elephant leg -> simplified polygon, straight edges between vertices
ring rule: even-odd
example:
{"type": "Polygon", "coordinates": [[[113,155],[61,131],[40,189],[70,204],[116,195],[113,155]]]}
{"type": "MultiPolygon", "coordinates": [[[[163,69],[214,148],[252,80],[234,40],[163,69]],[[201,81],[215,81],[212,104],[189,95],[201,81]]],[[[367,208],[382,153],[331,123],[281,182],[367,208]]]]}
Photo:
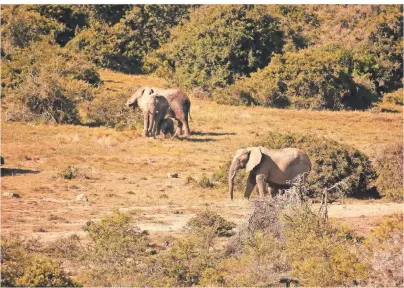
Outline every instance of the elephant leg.
{"type": "Polygon", "coordinates": [[[257,184],[260,197],[261,198],[263,199],[264,197],[266,179],[265,175],[261,174],[258,174],[256,177],[256,182],[257,184]]]}
{"type": "Polygon", "coordinates": [[[149,131],[149,135],[153,137],[155,136],[155,125],[156,127],[155,120],[156,120],[154,115],[152,114],[150,114],[150,122],[149,131]]]}
{"type": "Polygon", "coordinates": [[[149,122],[149,116],[147,111],[145,112],[144,113],[144,125],[143,136],[147,137],[148,136],[149,122]]]}
{"type": "Polygon", "coordinates": [[[183,125],[181,121],[177,119],[176,118],[177,122],[177,127],[176,129],[175,136],[180,136],[182,132],[182,127],[183,125]]]}
{"type": "Polygon", "coordinates": [[[278,187],[274,185],[269,185],[268,189],[269,193],[271,196],[272,197],[276,196],[276,195],[278,192],[278,187]]]}
{"type": "Polygon", "coordinates": [[[247,180],[247,185],[244,193],[244,197],[248,199],[249,199],[252,193],[256,188],[256,183],[255,174],[254,176],[251,172],[247,180]]]}
{"type": "Polygon", "coordinates": [[[160,134],[161,130],[161,124],[163,119],[159,119],[161,118],[157,119],[156,120],[156,136],[160,134]]]}

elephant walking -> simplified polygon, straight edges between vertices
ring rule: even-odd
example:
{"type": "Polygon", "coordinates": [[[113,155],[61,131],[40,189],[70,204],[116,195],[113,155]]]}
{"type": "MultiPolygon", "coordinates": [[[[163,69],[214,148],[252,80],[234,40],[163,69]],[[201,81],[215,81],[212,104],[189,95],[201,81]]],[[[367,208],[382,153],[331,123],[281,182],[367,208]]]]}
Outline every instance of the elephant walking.
{"type": "Polygon", "coordinates": [[[249,172],[246,189],[245,190],[244,197],[249,198],[252,192],[257,185],[261,199],[264,197],[265,187],[265,183],[268,183],[271,189],[270,194],[276,193],[277,188],[273,186],[282,185],[287,185],[288,181],[292,180],[297,176],[311,170],[311,163],[309,158],[304,151],[296,148],[270,149],[263,147],[250,147],[237,150],[229,169],[229,189],[231,201],[233,200],[234,180],[237,170],[244,168],[249,172]]]}
{"type": "Polygon", "coordinates": [[[142,87],[135,91],[134,96],[140,97],[144,95],[150,95],[154,93],[162,96],[166,98],[169,104],[168,116],[177,120],[177,128],[175,133],[176,137],[182,134],[182,128],[184,127],[186,137],[190,136],[190,130],[188,120],[188,116],[190,116],[190,109],[191,103],[188,97],[184,92],[179,89],[175,88],[171,89],[165,89],[153,87],[142,87]]]}
{"type": "Polygon", "coordinates": [[[162,120],[163,120],[168,112],[169,108],[168,102],[166,98],[160,95],[145,93],[138,93],[136,92],[127,100],[126,105],[129,107],[135,107],[136,105],[142,110],[144,118],[144,127],[143,136],[153,136],[159,135],[162,120]]]}

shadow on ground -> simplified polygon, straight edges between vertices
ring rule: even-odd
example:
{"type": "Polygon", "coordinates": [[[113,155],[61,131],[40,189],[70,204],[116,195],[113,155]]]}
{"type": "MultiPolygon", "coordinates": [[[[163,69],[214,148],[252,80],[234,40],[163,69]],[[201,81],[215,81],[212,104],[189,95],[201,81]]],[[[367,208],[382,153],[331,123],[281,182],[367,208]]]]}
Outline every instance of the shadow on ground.
{"type": "Polygon", "coordinates": [[[224,133],[218,132],[204,132],[198,131],[194,131],[193,130],[192,135],[203,136],[221,136],[232,135],[236,135],[236,133],[230,132],[231,133],[223,132],[224,133]]]}
{"type": "Polygon", "coordinates": [[[40,173],[40,171],[34,170],[25,169],[11,168],[1,168],[1,177],[8,176],[14,176],[22,174],[36,174],[40,173]]]}

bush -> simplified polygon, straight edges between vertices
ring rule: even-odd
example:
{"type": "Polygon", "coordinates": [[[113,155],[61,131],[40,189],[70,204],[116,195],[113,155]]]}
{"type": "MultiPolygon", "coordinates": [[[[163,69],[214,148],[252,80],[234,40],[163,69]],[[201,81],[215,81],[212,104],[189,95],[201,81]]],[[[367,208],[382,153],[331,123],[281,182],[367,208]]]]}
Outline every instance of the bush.
{"type": "Polygon", "coordinates": [[[98,125],[103,125],[121,130],[126,127],[133,128],[139,128],[143,126],[143,113],[138,109],[134,110],[131,108],[126,107],[125,103],[130,96],[134,89],[128,89],[116,94],[114,94],[109,91],[104,91],[97,93],[93,101],[87,104],[87,119],[88,121],[98,125]]]}
{"type": "Polygon", "coordinates": [[[99,223],[88,221],[84,229],[88,234],[90,241],[86,247],[85,260],[88,270],[81,272],[81,278],[90,285],[115,285],[119,283],[122,285],[127,286],[132,276],[138,272],[138,265],[146,254],[147,247],[149,242],[146,231],[142,231],[137,227],[133,225],[133,219],[131,214],[122,212],[115,210],[113,214],[103,217],[99,223]]]}
{"type": "Polygon", "coordinates": [[[310,209],[303,206],[303,209],[298,209],[285,214],[283,217],[284,225],[284,234],[286,238],[286,251],[292,267],[292,275],[297,278],[302,286],[318,286],[322,287],[339,286],[350,286],[359,283],[365,279],[369,268],[366,262],[360,257],[361,253],[360,249],[351,233],[342,228],[335,227],[327,223],[323,224],[321,218],[310,209]]]}
{"type": "Polygon", "coordinates": [[[1,286],[13,287],[18,286],[41,287],[51,286],[54,287],[79,287],[80,285],[68,277],[59,264],[44,256],[37,253],[41,249],[40,244],[34,241],[24,240],[21,237],[14,235],[3,236],[1,240],[1,265],[2,269],[1,274],[1,286]]]}
{"type": "Polygon", "coordinates": [[[390,144],[383,149],[379,154],[375,161],[376,165],[377,173],[376,187],[378,188],[379,194],[388,198],[395,201],[403,201],[403,168],[403,144],[398,142],[390,144]]]}
{"type": "Polygon", "coordinates": [[[88,28],[83,30],[68,43],[68,47],[86,56],[88,60],[101,67],[122,71],[128,73],[141,73],[143,70],[143,61],[146,54],[156,49],[167,40],[170,34],[170,28],[176,25],[188,14],[189,5],[89,5],[93,15],[98,21],[93,21],[92,25],[88,28]],[[106,26],[105,22],[111,24],[106,26]]]}
{"type": "Polygon", "coordinates": [[[69,278],[61,268],[59,264],[55,263],[49,259],[39,256],[30,258],[30,265],[24,268],[24,272],[22,276],[16,279],[16,286],[42,287],[82,287],[69,278]]]}
{"type": "Polygon", "coordinates": [[[159,76],[172,79],[178,86],[188,89],[199,86],[204,90],[210,92],[216,87],[223,87],[234,82],[239,77],[247,75],[268,64],[270,60],[272,52],[280,52],[284,43],[278,21],[268,14],[264,5],[207,5],[196,9],[189,15],[190,20],[174,28],[167,43],[147,57],[145,65],[148,71],[154,72],[159,76]]]}
{"type": "Polygon", "coordinates": [[[297,109],[330,109],[335,110],[348,109],[361,109],[369,107],[376,94],[359,83],[355,83],[351,75],[352,57],[348,52],[341,48],[329,47],[312,47],[306,49],[275,56],[266,68],[252,74],[250,78],[245,78],[224,89],[219,89],[213,93],[213,97],[220,103],[235,105],[260,105],[274,107],[293,107],[297,109]]]}
{"type": "Polygon", "coordinates": [[[33,42],[41,40],[43,35],[48,35],[55,39],[56,35],[64,30],[64,26],[55,21],[42,16],[40,14],[33,11],[29,11],[29,7],[26,5],[2,5],[1,10],[2,17],[1,22],[1,43],[2,57],[13,53],[14,49],[19,48],[26,48],[33,42]]]}
{"type": "Polygon", "coordinates": [[[214,233],[218,236],[228,236],[232,230],[232,229],[236,227],[235,223],[226,220],[218,214],[208,209],[203,212],[199,213],[194,217],[189,220],[186,227],[190,232],[194,233],[198,233],[202,229],[208,228],[213,230],[214,233]]]}
{"type": "Polygon", "coordinates": [[[385,217],[382,224],[375,228],[364,244],[370,249],[370,254],[372,269],[369,274],[368,285],[375,287],[401,287],[403,284],[403,235],[402,231],[403,227],[403,214],[393,214],[393,215],[385,217]]]}
{"type": "Polygon", "coordinates": [[[396,105],[400,105],[402,106],[404,104],[403,99],[404,93],[404,89],[402,88],[389,93],[386,93],[383,97],[383,102],[388,103],[390,103],[396,105]]]}
{"type": "MultiPolygon", "coordinates": [[[[305,151],[311,160],[312,165],[312,169],[307,180],[307,191],[309,196],[318,196],[323,190],[343,181],[338,189],[329,190],[329,195],[346,195],[351,196],[363,194],[371,188],[372,183],[375,178],[375,172],[367,156],[356,149],[333,140],[322,137],[316,137],[309,135],[305,136],[303,135],[290,133],[286,134],[271,132],[261,140],[249,146],[261,146],[273,149],[279,149],[289,147],[299,148],[305,151]]],[[[228,182],[228,170],[230,166],[230,164],[222,166],[219,170],[214,173],[213,179],[226,186],[228,182]]],[[[236,177],[235,185],[236,189],[244,190],[246,183],[247,175],[244,171],[240,171],[241,176],[236,177]]]]}
{"type": "Polygon", "coordinates": [[[58,123],[69,123],[76,124],[80,122],[77,106],[80,103],[93,99],[94,87],[100,83],[100,79],[98,74],[90,64],[79,56],[71,53],[67,50],[49,44],[45,41],[40,41],[30,46],[25,50],[16,50],[12,56],[11,60],[5,61],[4,66],[5,101],[9,106],[10,110],[22,116],[22,120],[30,121],[35,120],[58,123]],[[54,60],[49,62],[49,57],[54,60]]]}

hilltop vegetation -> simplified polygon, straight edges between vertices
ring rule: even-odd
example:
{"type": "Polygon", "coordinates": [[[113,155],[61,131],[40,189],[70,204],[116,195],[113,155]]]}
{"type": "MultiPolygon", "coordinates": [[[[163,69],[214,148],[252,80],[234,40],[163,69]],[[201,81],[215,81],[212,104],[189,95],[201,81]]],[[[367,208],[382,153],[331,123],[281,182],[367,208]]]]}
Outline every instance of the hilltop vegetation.
{"type": "MultiPolygon", "coordinates": [[[[402,49],[403,19],[402,5],[115,5],[2,5],[2,98],[9,109],[31,120],[38,118],[64,123],[79,123],[84,119],[77,113],[84,102],[90,105],[105,90],[96,72],[97,68],[107,68],[128,73],[150,73],[165,79],[172,85],[176,85],[197,96],[211,98],[220,103],[235,105],[256,105],[302,109],[366,109],[382,101],[381,109],[396,110],[402,101],[402,49]],[[60,54],[69,55],[49,66],[47,59],[56,59],[60,54]],[[65,65],[76,71],[65,71],[65,65]]],[[[100,121],[97,116],[85,119],[108,123],[112,120],[100,121]]]]}

